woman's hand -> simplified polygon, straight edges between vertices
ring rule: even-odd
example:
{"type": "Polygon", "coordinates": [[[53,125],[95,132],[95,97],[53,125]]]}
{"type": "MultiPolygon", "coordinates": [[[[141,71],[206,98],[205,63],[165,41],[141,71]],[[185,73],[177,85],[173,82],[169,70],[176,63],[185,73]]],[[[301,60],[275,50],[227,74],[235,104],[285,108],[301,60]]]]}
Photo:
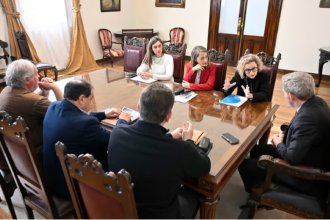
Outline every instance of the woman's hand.
{"type": "Polygon", "coordinates": [[[245,97],[249,99],[253,99],[253,94],[251,93],[248,85],[247,84],[245,88],[243,85],[241,87],[243,90],[245,94],[245,97]]]}
{"type": "Polygon", "coordinates": [[[198,65],[195,65],[192,69],[194,72],[199,70],[203,71],[204,70],[206,66],[200,64],[196,64],[198,65]]]}
{"type": "Polygon", "coordinates": [[[190,87],[190,83],[186,81],[182,81],[182,87],[187,88],[189,89],[190,87]]]}
{"type": "Polygon", "coordinates": [[[140,73],[141,78],[143,79],[147,79],[152,78],[153,74],[150,72],[144,72],[140,73]]]}
{"type": "Polygon", "coordinates": [[[229,80],[225,80],[225,82],[223,86],[223,90],[227,91],[227,90],[236,85],[236,82],[232,83],[231,84],[229,80]]]}

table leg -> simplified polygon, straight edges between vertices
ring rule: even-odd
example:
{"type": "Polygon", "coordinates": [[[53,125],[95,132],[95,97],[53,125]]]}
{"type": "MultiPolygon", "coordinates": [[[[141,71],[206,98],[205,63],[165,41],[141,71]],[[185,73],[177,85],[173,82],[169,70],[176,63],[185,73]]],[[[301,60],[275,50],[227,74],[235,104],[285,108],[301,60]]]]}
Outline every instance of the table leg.
{"type": "Polygon", "coordinates": [[[200,216],[201,219],[215,219],[216,209],[218,202],[221,196],[217,195],[213,197],[205,197],[201,198],[200,216]]]}
{"type": "Polygon", "coordinates": [[[318,71],[319,76],[318,83],[314,86],[319,87],[320,83],[321,83],[323,68],[323,66],[327,61],[320,58],[319,62],[319,66],[318,71]]]}

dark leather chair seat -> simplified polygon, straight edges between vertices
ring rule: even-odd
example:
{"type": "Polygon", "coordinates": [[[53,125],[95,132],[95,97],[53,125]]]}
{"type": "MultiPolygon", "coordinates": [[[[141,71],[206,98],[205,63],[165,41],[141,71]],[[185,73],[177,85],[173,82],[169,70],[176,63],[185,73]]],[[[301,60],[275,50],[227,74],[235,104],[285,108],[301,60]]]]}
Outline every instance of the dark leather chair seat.
{"type": "Polygon", "coordinates": [[[326,210],[326,204],[315,197],[306,194],[300,193],[285,186],[277,184],[271,184],[270,189],[263,193],[260,199],[263,204],[272,204],[275,202],[280,206],[286,207],[287,206],[292,206],[292,204],[295,204],[295,208],[300,212],[304,213],[304,215],[309,216],[315,218],[324,218],[324,214],[326,210]]]}

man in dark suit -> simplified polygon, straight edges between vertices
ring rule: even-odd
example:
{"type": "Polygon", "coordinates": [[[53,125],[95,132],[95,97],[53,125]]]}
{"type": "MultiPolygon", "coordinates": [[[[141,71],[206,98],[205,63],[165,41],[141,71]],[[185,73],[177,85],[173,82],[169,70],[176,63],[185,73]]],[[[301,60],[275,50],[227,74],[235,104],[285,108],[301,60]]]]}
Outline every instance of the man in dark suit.
{"type": "Polygon", "coordinates": [[[186,122],[183,127],[176,129],[170,133],[163,126],[171,118],[174,101],[174,97],[171,90],[164,85],[159,83],[154,83],[142,92],[138,106],[142,118],[132,125],[121,125],[114,128],[112,134],[109,144],[108,154],[109,170],[116,172],[123,168],[131,174],[139,218],[194,218],[199,206],[199,198],[198,194],[186,188],[181,186],[183,177],[197,177],[208,174],[210,170],[210,159],[202,150],[198,149],[192,140],[193,130],[190,122],[186,122]]]}
{"type": "MultiPolygon", "coordinates": [[[[296,113],[287,129],[282,133],[273,135],[271,139],[271,145],[258,145],[254,147],[250,153],[250,158],[244,160],[239,167],[239,171],[245,186],[246,191],[250,193],[253,185],[262,183],[265,179],[266,171],[257,166],[257,160],[262,155],[269,155],[286,160],[293,165],[304,165],[322,169],[330,172],[330,162],[329,158],[330,152],[330,111],[326,102],[322,99],[314,94],[314,81],[312,76],[307,73],[299,72],[294,72],[283,76],[282,81],[282,85],[285,97],[291,107],[295,108],[296,113]]],[[[327,199],[329,191],[329,186],[328,182],[303,180],[283,175],[277,175],[274,181],[278,181],[303,192],[316,196],[321,199],[327,199]]]]}
{"type": "Polygon", "coordinates": [[[114,117],[119,115],[118,123],[127,123],[130,119],[130,115],[123,112],[121,113],[116,109],[106,114],[102,112],[95,113],[89,112],[92,106],[93,102],[92,86],[86,81],[81,79],[71,81],[67,83],[64,89],[64,99],[59,102],[55,102],[50,105],[45,116],[43,125],[44,129],[43,137],[44,143],[44,167],[48,182],[52,191],[56,194],[65,198],[70,198],[60,163],[56,155],[55,148],[56,141],[62,141],[67,147],[68,153],[77,155],[88,153],[92,154],[102,165],[105,170],[107,170],[107,148],[110,136],[110,132],[101,126],[100,121],[106,118],[114,117]]]}

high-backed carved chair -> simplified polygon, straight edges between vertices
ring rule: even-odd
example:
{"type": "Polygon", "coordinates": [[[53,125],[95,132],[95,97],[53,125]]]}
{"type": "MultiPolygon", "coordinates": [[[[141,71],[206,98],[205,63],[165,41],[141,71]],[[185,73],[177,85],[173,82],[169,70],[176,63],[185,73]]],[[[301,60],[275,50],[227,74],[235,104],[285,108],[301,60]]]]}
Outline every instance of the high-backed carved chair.
{"type": "MultiPolygon", "coordinates": [[[[15,37],[18,44],[19,49],[22,59],[32,60],[32,57],[30,49],[28,45],[27,39],[25,33],[22,31],[18,31],[16,32],[15,33],[15,37]]],[[[47,71],[53,71],[54,73],[54,77],[56,82],[58,78],[58,71],[55,65],[50,64],[41,62],[42,63],[33,63],[36,65],[38,72],[38,73],[43,72],[45,77],[47,77],[47,71]]]]}
{"type": "MultiPolygon", "coordinates": [[[[330,218],[330,205],[329,201],[322,201],[316,197],[299,192],[291,188],[279,183],[274,183],[272,180],[273,176],[280,173],[307,180],[321,180],[330,182],[330,172],[326,172],[322,170],[304,166],[292,166],[282,159],[274,158],[268,155],[264,155],[259,158],[258,165],[261,167],[267,169],[267,174],[265,182],[261,186],[255,187],[252,190],[251,198],[248,202],[249,206],[249,210],[248,217],[253,219],[257,206],[262,205],[278,209],[303,218],[315,218],[319,219],[324,218],[330,218]]],[[[330,195],[328,191],[328,195],[330,195]]]]}
{"type": "Polygon", "coordinates": [[[179,44],[169,43],[171,44],[164,44],[164,52],[168,54],[172,55],[173,59],[174,65],[173,77],[175,82],[181,83],[183,79],[184,69],[184,62],[187,45],[185,43],[181,45],[179,44]]]}
{"type": "Polygon", "coordinates": [[[114,59],[121,58],[124,56],[124,52],[122,49],[112,48],[113,44],[117,44],[122,45],[122,43],[117,42],[113,41],[112,35],[111,31],[107,29],[102,28],[98,30],[98,33],[101,45],[103,52],[103,59],[109,59],[111,63],[111,64],[113,68],[113,63],[114,59]]]}
{"type": "Polygon", "coordinates": [[[147,40],[144,38],[136,38],[138,37],[128,38],[126,35],[124,38],[124,71],[126,72],[135,73],[137,69],[140,65],[141,64],[146,52],[146,45],[147,40]]]}
{"type": "MultiPolygon", "coordinates": [[[[8,208],[10,212],[12,218],[15,219],[17,218],[16,215],[15,211],[11,198],[16,188],[17,188],[15,182],[10,180],[10,178],[6,178],[3,174],[3,169],[0,174],[0,185],[4,196],[7,203],[8,208]]],[[[2,150],[1,150],[0,154],[1,164],[6,163],[6,160],[2,152],[4,151],[2,150]]],[[[1,147],[5,144],[1,133],[0,134],[0,145],[1,149],[3,148],[1,147]]],[[[8,166],[8,164],[6,167],[6,171],[8,166]]],[[[12,177],[11,175],[10,173],[10,177],[12,177]]],[[[6,176],[9,177],[9,175],[6,176]]],[[[1,202],[1,197],[0,200],[1,202]]]]}
{"type": "Polygon", "coordinates": [[[6,64],[7,66],[9,62],[8,60],[9,58],[9,54],[6,49],[8,47],[8,43],[4,41],[0,40],[0,47],[2,48],[3,54],[4,55],[0,55],[0,59],[4,59],[6,64]]]}
{"type": "Polygon", "coordinates": [[[178,44],[182,45],[184,42],[185,31],[184,30],[182,27],[176,27],[172,28],[169,32],[169,40],[163,42],[165,43],[170,42],[168,43],[174,44],[178,44]]]}
{"type": "Polygon", "coordinates": [[[64,144],[59,141],[56,145],[56,152],[61,164],[62,168],[78,218],[100,219],[105,218],[113,219],[114,218],[118,219],[127,218],[138,218],[131,179],[129,173],[122,169],[116,174],[110,171],[106,173],[103,170],[101,163],[94,159],[93,155],[87,154],[78,156],[78,157],[73,154],[66,154],[66,148],[64,144]]]}
{"type": "MultiPolygon", "coordinates": [[[[277,74],[279,63],[281,59],[281,53],[278,54],[276,58],[267,54],[264,52],[260,52],[256,54],[262,61],[264,65],[264,67],[263,72],[269,75],[270,79],[269,85],[270,87],[269,101],[273,100],[272,99],[277,74]]],[[[251,50],[247,49],[246,49],[245,54],[249,54],[251,50]]]]}
{"type": "Polygon", "coordinates": [[[5,112],[1,110],[0,115],[0,133],[3,139],[4,144],[2,149],[7,161],[15,181],[21,194],[28,218],[34,218],[32,209],[38,212],[46,218],[61,218],[73,216],[73,209],[71,201],[67,201],[51,194],[46,183],[45,177],[36,152],[35,149],[30,147],[29,140],[29,133],[28,135],[29,128],[27,127],[23,118],[19,116],[15,121],[5,112]]]}
{"type": "Polygon", "coordinates": [[[223,54],[214,49],[210,49],[209,51],[208,49],[208,54],[209,60],[210,62],[215,64],[216,66],[216,75],[215,79],[214,90],[216,90],[221,91],[226,78],[226,74],[227,66],[228,61],[231,55],[229,49],[226,49],[225,53],[223,54]]]}

